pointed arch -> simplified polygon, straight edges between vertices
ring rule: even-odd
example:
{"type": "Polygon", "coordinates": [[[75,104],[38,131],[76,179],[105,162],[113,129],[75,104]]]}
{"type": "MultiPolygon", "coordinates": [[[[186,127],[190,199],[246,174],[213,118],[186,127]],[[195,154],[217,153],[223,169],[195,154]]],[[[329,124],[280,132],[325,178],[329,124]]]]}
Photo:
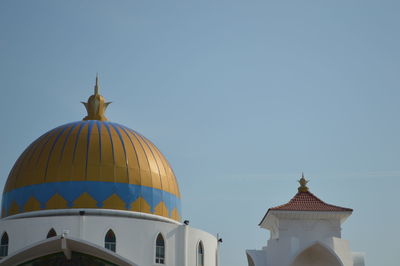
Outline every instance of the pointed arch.
{"type": "Polygon", "coordinates": [[[158,264],[165,264],[165,241],[163,236],[160,232],[157,236],[156,240],[155,257],[155,263],[158,264]]]}
{"type": "Polygon", "coordinates": [[[197,249],[197,266],[204,266],[204,246],[202,241],[201,240],[198,242],[197,249]]]}
{"type": "Polygon", "coordinates": [[[5,257],[8,255],[9,238],[7,232],[4,232],[1,238],[0,245],[0,258],[5,257]]]}
{"type": "Polygon", "coordinates": [[[329,266],[344,266],[340,259],[335,252],[328,247],[322,243],[317,242],[309,246],[304,249],[297,254],[290,265],[293,266],[316,266],[320,265],[329,266]]]}
{"type": "Polygon", "coordinates": [[[115,234],[112,229],[109,229],[106,234],[105,236],[104,245],[105,248],[110,250],[114,252],[116,252],[116,238],[115,234]]]}
{"type": "Polygon", "coordinates": [[[46,238],[49,238],[57,236],[57,234],[55,230],[53,229],[55,228],[51,228],[48,233],[46,238]]]}

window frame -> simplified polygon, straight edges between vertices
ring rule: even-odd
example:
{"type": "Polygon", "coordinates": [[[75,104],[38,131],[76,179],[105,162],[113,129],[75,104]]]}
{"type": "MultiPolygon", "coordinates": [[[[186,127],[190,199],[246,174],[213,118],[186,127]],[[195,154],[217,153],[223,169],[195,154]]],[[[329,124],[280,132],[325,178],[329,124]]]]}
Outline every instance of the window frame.
{"type": "Polygon", "coordinates": [[[154,251],[153,264],[156,265],[164,265],[168,264],[165,262],[167,261],[166,258],[167,258],[166,253],[167,248],[166,247],[166,239],[163,233],[159,232],[158,232],[155,237],[154,244],[154,251]],[[164,247],[163,254],[165,256],[158,258],[157,255],[157,240],[159,236],[161,236],[163,240],[163,249],[164,247]],[[157,259],[163,259],[163,262],[157,262],[157,259]]]}
{"type": "Polygon", "coordinates": [[[51,228],[48,232],[46,236],[46,239],[50,239],[49,238],[57,236],[57,233],[55,229],[53,228],[51,228]]]}
{"type": "Polygon", "coordinates": [[[115,248],[117,247],[116,240],[117,238],[115,232],[111,228],[107,230],[104,236],[104,248],[113,252],[116,252],[117,249],[115,248]],[[107,235],[111,232],[114,238],[114,242],[108,241],[107,240],[107,235]]]}
{"type": "Polygon", "coordinates": [[[0,243],[0,259],[8,256],[8,252],[10,239],[8,233],[5,231],[4,231],[1,236],[0,243]],[[7,243],[3,244],[3,238],[6,237],[6,242],[7,243]]]}
{"type": "Polygon", "coordinates": [[[204,266],[205,264],[205,252],[204,245],[202,240],[200,240],[197,242],[196,249],[196,266],[204,266]],[[202,251],[202,263],[199,263],[200,255],[199,249],[201,245],[202,251]]]}

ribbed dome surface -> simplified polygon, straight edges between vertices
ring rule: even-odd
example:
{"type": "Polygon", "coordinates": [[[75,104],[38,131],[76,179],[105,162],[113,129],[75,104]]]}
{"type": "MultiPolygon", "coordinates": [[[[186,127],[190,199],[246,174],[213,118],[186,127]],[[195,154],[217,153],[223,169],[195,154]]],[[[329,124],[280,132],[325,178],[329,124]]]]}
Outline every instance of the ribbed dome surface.
{"type": "Polygon", "coordinates": [[[167,161],[155,145],[138,133],[124,126],[111,122],[95,120],[87,120],[66,124],[49,131],[31,144],[18,159],[10,173],[3,193],[2,210],[3,217],[19,213],[43,209],[94,208],[126,210],[149,213],[171,218],[176,220],[180,220],[180,192],[175,176],[167,161]]]}

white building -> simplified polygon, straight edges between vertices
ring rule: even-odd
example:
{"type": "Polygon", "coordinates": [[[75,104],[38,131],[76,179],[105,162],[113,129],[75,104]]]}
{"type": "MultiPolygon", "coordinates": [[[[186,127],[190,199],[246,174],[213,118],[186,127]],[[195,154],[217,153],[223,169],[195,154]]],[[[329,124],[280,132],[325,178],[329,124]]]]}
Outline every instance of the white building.
{"type": "Polygon", "coordinates": [[[180,193],[176,178],[168,162],[155,145],[138,133],[122,125],[108,121],[103,114],[108,104],[98,92],[99,86],[96,78],[95,93],[84,103],[88,113],[84,120],[66,124],[51,130],[34,141],[21,155],[10,172],[3,194],[2,203],[2,217],[0,221],[0,265],[126,265],[155,266],[159,265],[182,266],[217,266],[218,243],[217,238],[208,233],[191,227],[181,222],[180,193]]]}
{"type": "Polygon", "coordinates": [[[352,213],[352,209],[331,205],[324,202],[308,191],[307,182],[303,176],[299,181],[301,186],[298,189],[298,193],[286,204],[269,209],[261,221],[259,226],[270,231],[270,238],[266,246],[259,250],[246,250],[249,266],[364,266],[364,257],[362,253],[351,252],[348,241],[341,238],[341,225],[352,213]]]}

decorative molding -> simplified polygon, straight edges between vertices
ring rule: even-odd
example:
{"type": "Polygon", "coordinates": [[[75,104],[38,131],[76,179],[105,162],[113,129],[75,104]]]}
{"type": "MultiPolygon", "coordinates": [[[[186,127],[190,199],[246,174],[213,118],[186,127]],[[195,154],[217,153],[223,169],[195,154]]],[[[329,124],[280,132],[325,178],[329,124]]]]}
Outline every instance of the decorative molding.
{"type": "Polygon", "coordinates": [[[7,220],[27,218],[43,217],[56,216],[82,216],[82,212],[86,216],[108,216],[119,217],[134,218],[164,222],[166,222],[178,225],[182,225],[182,223],[176,221],[168,218],[152,214],[143,213],[139,212],[105,209],[60,209],[58,210],[45,210],[35,211],[17,214],[1,219],[3,220],[7,220]]]}

